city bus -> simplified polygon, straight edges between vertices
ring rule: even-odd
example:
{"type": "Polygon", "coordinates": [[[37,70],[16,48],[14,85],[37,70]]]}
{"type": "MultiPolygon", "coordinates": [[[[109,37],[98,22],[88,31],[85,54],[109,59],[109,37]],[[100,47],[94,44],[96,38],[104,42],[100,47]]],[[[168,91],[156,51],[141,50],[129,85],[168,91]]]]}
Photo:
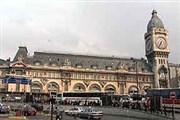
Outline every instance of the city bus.
{"type": "Polygon", "coordinates": [[[151,105],[156,106],[158,108],[160,108],[164,106],[170,107],[174,106],[172,105],[174,104],[175,109],[179,109],[180,111],[180,90],[179,88],[173,89],[175,88],[161,88],[157,89],[150,89],[147,91],[147,95],[145,96],[150,97],[151,105]],[[170,97],[171,93],[172,93],[176,94],[176,98],[175,99],[171,99],[170,97]]]}
{"type": "Polygon", "coordinates": [[[82,91],[84,92],[67,92],[57,93],[56,95],[56,99],[55,97],[57,103],[66,101],[70,102],[79,101],[83,103],[84,102],[96,101],[100,101],[102,105],[102,96],[105,96],[110,95],[115,93],[111,92],[98,92],[100,91],[94,92],[86,92],[82,91]]]}

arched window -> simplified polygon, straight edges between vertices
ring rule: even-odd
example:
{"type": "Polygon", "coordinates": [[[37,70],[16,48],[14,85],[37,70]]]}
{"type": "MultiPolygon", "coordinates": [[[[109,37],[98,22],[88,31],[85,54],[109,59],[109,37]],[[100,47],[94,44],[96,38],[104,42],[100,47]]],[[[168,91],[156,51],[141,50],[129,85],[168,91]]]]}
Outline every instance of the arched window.
{"type": "Polygon", "coordinates": [[[31,89],[31,91],[37,93],[42,92],[42,86],[40,82],[36,81],[35,80],[32,84],[31,89]]]}
{"type": "Polygon", "coordinates": [[[129,94],[133,94],[138,92],[138,88],[135,86],[131,86],[129,89],[129,94]]]}
{"type": "Polygon", "coordinates": [[[54,91],[55,92],[59,92],[59,85],[55,82],[50,82],[48,85],[48,91],[52,91],[50,92],[54,91]]]}
{"type": "Polygon", "coordinates": [[[112,92],[116,93],[116,90],[114,86],[112,85],[108,85],[105,87],[105,91],[110,92],[112,92]]]}
{"type": "Polygon", "coordinates": [[[82,83],[78,83],[74,85],[73,90],[76,91],[85,91],[85,87],[82,83]]]}
{"type": "Polygon", "coordinates": [[[94,84],[89,87],[89,91],[101,91],[101,87],[97,84],[94,84]]]}

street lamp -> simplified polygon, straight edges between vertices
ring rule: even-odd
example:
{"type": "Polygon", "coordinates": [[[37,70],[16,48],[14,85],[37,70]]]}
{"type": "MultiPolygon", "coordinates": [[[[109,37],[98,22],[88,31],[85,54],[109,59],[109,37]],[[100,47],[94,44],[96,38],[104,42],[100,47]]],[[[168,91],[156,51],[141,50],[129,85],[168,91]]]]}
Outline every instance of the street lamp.
{"type": "Polygon", "coordinates": [[[137,98],[138,96],[139,91],[138,84],[139,86],[138,79],[138,73],[137,64],[137,60],[132,57],[133,58],[129,58],[135,63],[136,77],[137,89],[137,98]]]}

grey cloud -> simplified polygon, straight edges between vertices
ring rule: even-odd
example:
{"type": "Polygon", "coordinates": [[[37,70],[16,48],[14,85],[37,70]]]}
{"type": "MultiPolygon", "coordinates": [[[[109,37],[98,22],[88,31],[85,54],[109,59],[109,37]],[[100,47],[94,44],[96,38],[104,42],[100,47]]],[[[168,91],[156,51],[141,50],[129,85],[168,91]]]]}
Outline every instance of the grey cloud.
{"type": "Polygon", "coordinates": [[[170,54],[170,62],[180,63],[179,37],[180,25],[179,27],[180,19],[180,2],[117,2],[68,2],[50,1],[46,0],[46,2],[36,2],[30,1],[27,3],[23,1],[19,1],[20,4],[13,4],[10,2],[4,2],[3,15],[3,30],[2,35],[3,53],[1,54],[1,58],[7,58],[10,56],[14,56],[14,51],[17,51],[18,45],[23,44],[27,45],[29,50],[31,53],[37,50],[42,51],[49,51],[64,52],[85,54],[89,54],[109,56],[115,55],[121,57],[125,56],[128,57],[145,57],[145,51],[144,34],[146,31],[147,24],[151,17],[151,13],[153,9],[157,9],[159,17],[163,20],[165,26],[169,32],[169,41],[171,53],[170,54]],[[14,8],[12,12],[10,8],[14,8]]]}

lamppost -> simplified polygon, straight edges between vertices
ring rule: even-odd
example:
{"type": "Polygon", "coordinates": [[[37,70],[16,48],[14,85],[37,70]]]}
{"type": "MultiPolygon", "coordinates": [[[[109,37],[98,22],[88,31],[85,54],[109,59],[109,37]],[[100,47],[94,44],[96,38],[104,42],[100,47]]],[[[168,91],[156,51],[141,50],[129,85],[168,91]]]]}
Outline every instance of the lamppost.
{"type": "Polygon", "coordinates": [[[135,63],[135,70],[136,72],[135,76],[136,74],[136,78],[137,90],[137,98],[138,96],[139,90],[138,85],[139,87],[138,77],[138,73],[137,64],[137,60],[132,57],[133,58],[129,58],[135,63]]]}

